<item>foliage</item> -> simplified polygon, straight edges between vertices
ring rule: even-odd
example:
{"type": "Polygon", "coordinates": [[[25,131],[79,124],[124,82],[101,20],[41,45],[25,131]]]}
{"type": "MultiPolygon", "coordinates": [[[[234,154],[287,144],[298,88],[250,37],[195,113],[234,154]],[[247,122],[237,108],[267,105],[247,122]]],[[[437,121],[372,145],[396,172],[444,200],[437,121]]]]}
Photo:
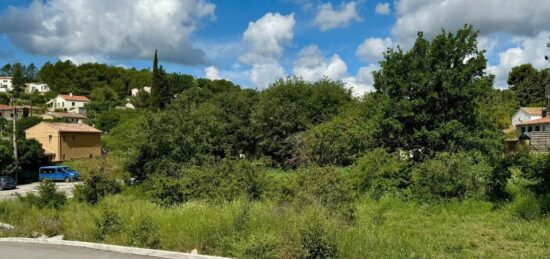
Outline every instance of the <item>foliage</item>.
{"type": "Polygon", "coordinates": [[[81,202],[86,202],[94,205],[98,203],[101,198],[107,195],[112,194],[120,193],[122,189],[122,185],[115,180],[109,179],[101,175],[93,175],[90,179],[86,180],[83,184],[76,185],[73,192],[75,199],[81,202]]]}
{"type": "Polygon", "coordinates": [[[38,168],[48,163],[48,159],[45,155],[41,144],[37,140],[33,139],[22,139],[18,141],[18,153],[19,165],[24,169],[35,171],[38,171],[38,168]]]}
{"type": "Polygon", "coordinates": [[[387,194],[393,195],[397,194],[408,186],[409,178],[407,168],[407,162],[402,158],[395,154],[391,154],[380,148],[369,152],[359,159],[352,170],[353,184],[359,192],[366,192],[373,198],[378,199],[387,194]]]}
{"type": "Polygon", "coordinates": [[[412,152],[416,161],[434,156],[438,152],[445,151],[454,152],[465,149],[481,149],[485,152],[493,148],[485,139],[495,139],[493,132],[499,133],[493,128],[488,128],[477,120],[478,101],[492,88],[493,77],[484,75],[487,62],[482,51],[477,49],[477,34],[471,26],[466,26],[454,34],[443,31],[431,41],[426,40],[420,32],[412,49],[406,52],[399,48],[395,50],[391,49],[385,53],[385,59],[380,62],[381,70],[374,73],[376,93],[388,98],[389,104],[384,111],[384,118],[381,123],[378,139],[383,146],[393,150],[403,149],[412,152]]]}
{"type": "Polygon", "coordinates": [[[510,87],[510,90],[515,93],[518,99],[521,106],[525,106],[538,105],[544,104],[545,98],[545,90],[542,81],[542,72],[537,70],[530,64],[524,64],[513,67],[509,73],[507,82],[510,87]]]}
{"type": "Polygon", "coordinates": [[[351,100],[351,92],[345,89],[342,83],[326,80],[310,83],[297,78],[291,78],[277,81],[261,93],[257,104],[252,115],[252,121],[258,141],[258,155],[267,156],[283,166],[289,166],[293,151],[293,143],[292,136],[309,128],[314,125],[327,121],[339,112],[342,107],[351,100]]]}
{"type": "Polygon", "coordinates": [[[153,78],[151,90],[151,101],[150,99],[151,108],[163,109],[169,104],[172,98],[171,92],[166,78],[166,73],[162,65],[158,68],[158,63],[157,50],[155,50],[154,58],[153,63],[153,78]]]}
{"type": "Polygon", "coordinates": [[[66,202],[67,202],[67,198],[64,192],[58,191],[55,183],[51,181],[47,180],[40,183],[37,189],[37,194],[29,193],[25,196],[20,196],[19,198],[21,201],[40,208],[62,209],[66,202]]]}
{"type": "Polygon", "coordinates": [[[178,181],[172,178],[164,176],[158,176],[149,179],[144,183],[144,187],[147,191],[147,195],[149,196],[152,201],[162,206],[168,207],[174,205],[180,204],[186,201],[185,192],[182,184],[178,181]]]}
{"type": "Polygon", "coordinates": [[[428,200],[432,199],[449,198],[465,199],[466,198],[485,198],[487,194],[490,179],[492,171],[492,167],[486,162],[484,157],[479,153],[462,153],[443,153],[439,154],[433,159],[418,164],[412,169],[410,183],[412,193],[416,198],[428,200]]]}
{"type": "Polygon", "coordinates": [[[23,65],[19,63],[17,63],[13,66],[12,71],[12,92],[13,96],[17,98],[18,97],[24,92],[25,84],[25,77],[24,72],[25,69],[23,65]]]}

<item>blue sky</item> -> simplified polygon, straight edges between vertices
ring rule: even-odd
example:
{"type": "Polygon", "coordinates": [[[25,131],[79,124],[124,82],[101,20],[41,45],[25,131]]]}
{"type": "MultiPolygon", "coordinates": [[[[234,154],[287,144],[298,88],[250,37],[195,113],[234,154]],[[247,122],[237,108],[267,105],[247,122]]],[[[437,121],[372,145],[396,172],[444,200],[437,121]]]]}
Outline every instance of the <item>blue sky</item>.
{"type": "Polygon", "coordinates": [[[150,66],[152,54],[155,48],[159,49],[161,63],[171,72],[189,73],[199,77],[224,78],[234,81],[246,87],[263,88],[280,76],[297,75],[311,81],[324,77],[343,81],[359,93],[372,90],[372,71],[377,69],[381,54],[386,48],[398,45],[408,48],[414,39],[417,31],[422,30],[429,38],[444,28],[453,31],[467,23],[473,24],[480,32],[480,48],[486,49],[489,60],[487,72],[497,75],[496,87],[506,87],[506,75],[512,66],[529,62],[540,68],[549,66],[542,58],[546,52],[545,42],[550,34],[550,1],[538,0],[487,0],[480,2],[472,0],[412,0],[381,1],[366,0],[344,1],[302,0],[256,0],[234,1],[194,0],[104,0],[84,1],[62,0],[0,0],[0,64],[16,62],[41,64],[45,62],[69,59],[76,63],[97,62],[128,67],[145,68],[150,66]]]}

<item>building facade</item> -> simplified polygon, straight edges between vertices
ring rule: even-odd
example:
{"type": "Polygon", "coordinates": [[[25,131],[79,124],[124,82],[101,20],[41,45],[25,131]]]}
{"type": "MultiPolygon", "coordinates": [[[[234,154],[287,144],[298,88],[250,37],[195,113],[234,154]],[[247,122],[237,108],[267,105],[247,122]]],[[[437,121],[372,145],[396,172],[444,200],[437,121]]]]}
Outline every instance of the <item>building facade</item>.
{"type": "Polygon", "coordinates": [[[34,139],[41,143],[45,153],[52,162],[56,162],[82,158],[93,158],[101,155],[101,131],[85,124],[59,123],[42,122],[26,130],[25,129],[26,139],[34,139]]]}
{"type": "Polygon", "coordinates": [[[47,103],[48,107],[48,110],[53,112],[58,111],[76,113],[85,114],[85,110],[84,105],[91,101],[85,96],[78,96],[70,94],[71,95],[59,95],[55,98],[51,100],[47,103]]]}
{"type": "Polygon", "coordinates": [[[26,83],[25,86],[25,92],[30,94],[31,93],[36,92],[41,93],[45,93],[49,92],[49,88],[47,84],[43,83],[26,83]]]}
{"type": "Polygon", "coordinates": [[[12,77],[0,77],[0,92],[6,93],[12,90],[12,77]]]}
{"type": "Polygon", "coordinates": [[[59,119],[65,121],[63,122],[72,123],[82,123],[88,118],[84,115],[79,113],[75,113],[55,112],[48,112],[40,116],[43,119],[50,120],[55,119],[59,119]]]}
{"type": "MultiPolygon", "coordinates": [[[[0,105],[0,117],[2,117],[9,121],[11,121],[14,119],[14,115],[13,108],[10,106],[4,105],[0,105]]],[[[17,116],[19,116],[16,118],[22,118],[24,114],[22,109],[16,109],[17,116]]]]}
{"type": "Polygon", "coordinates": [[[512,125],[515,126],[521,123],[525,122],[542,118],[544,109],[546,108],[540,107],[521,107],[512,117],[512,125]]]}

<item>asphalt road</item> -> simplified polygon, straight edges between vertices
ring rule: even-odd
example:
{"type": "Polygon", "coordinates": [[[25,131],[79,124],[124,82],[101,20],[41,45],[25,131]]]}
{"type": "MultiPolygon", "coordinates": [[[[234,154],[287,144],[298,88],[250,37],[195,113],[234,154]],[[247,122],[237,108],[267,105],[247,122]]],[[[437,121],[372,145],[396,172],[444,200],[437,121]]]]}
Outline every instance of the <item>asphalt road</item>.
{"type": "MultiPolygon", "coordinates": [[[[31,183],[33,184],[18,185],[16,189],[12,190],[8,190],[0,191],[0,200],[3,199],[8,199],[16,197],[15,194],[18,193],[24,196],[25,195],[30,192],[36,192],[36,187],[38,187],[39,183],[31,183]]],[[[56,182],[56,187],[57,185],[58,190],[63,191],[70,197],[72,197],[72,191],[74,187],[79,182],[73,182],[69,183],[63,182],[56,182]]],[[[0,257],[1,255],[1,249],[0,251],[0,257]]]]}
{"type": "Polygon", "coordinates": [[[100,259],[104,258],[117,259],[145,259],[158,258],[156,257],[133,255],[97,250],[93,249],[49,244],[30,244],[22,243],[0,242],[0,258],[10,258],[33,259],[72,259],[76,258],[81,259],[100,259]]]}

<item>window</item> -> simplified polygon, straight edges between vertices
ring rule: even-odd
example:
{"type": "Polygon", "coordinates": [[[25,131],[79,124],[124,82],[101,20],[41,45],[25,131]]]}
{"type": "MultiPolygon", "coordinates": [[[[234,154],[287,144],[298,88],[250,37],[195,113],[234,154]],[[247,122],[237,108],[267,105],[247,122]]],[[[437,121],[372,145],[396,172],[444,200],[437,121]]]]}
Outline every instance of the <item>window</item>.
{"type": "Polygon", "coordinates": [[[540,126],[535,126],[535,131],[540,131],[540,126]]]}
{"type": "Polygon", "coordinates": [[[531,132],[532,131],[532,127],[530,125],[528,128],[528,132],[531,132]]]}
{"type": "Polygon", "coordinates": [[[521,132],[524,133],[525,133],[526,129],[525,127],[521,127],[521,132]]]}
{"type": "Polygon", "coordinates": [[[75,102],[72,102],[72,106],[74,107],[75,106],[75,102]]]}
{"type": "Polygon", "coordinates": [[[48,138],[50,144],[52,141],[52,135],[49,135],[48,138]]]}
{"type": "Polygon", "coordinates": [[[75,141],[75,135],[72,135],[72,140],[75,141]]]}
{"type": "Polygon", "coordinates": [[[62,155],[62,160],[65,160],[65,154],[62,155]]]}
{"type": "Polygon", "coordinates": [[[62,107],[64,107],[64,102],[60,103],[62,104],[62,107]]]}

